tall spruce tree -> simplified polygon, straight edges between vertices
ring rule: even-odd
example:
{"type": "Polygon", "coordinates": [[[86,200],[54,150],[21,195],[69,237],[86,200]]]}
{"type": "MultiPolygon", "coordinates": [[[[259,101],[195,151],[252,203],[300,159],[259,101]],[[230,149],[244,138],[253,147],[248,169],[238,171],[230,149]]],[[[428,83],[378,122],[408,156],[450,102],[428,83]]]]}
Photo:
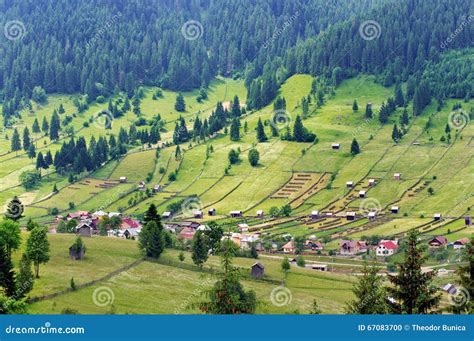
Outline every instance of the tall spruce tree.
{"type": "Polygon", "coordinates": [[[369,267],[365,263],[361,276],[359,276],[357,283],[354,285],[352,290],[356,299],[349,301],[346,308],[346,312],[349,314],[384,314],[388,313],[388,307],[386,301],[386,292],[383,283],[383,278],[378,273],[378,267],[369,267]]]}
{"type": "Polygon", "coordinates": [[[400,83],[397,83],[394,90],[394,94],[395,102],[398,107],[402,107],[405,105],[405,101],[402,89],[400,83]]]}
{"type": "Polygon", "coordinates": [[[185,102],[184,97],[181,93],[179,93],[176,98],[175,106],[175,110],[179,112],[185,112],[186,110],[186,106],[185,102]]]}
{"type": "Polygon", "coordinates": [[[387,288],[389,296],[393,298],[393,302],[390,302],[390,307],[393,313],[400,314],[426,314],[436,310],[438,307],[441,297],[437,289],[432,282],[436,275],[436,270],[428,272],[423,272],[422,267],[426,260],[421,247],[421,241],[418,240],[419,232],[415,230],[411,230],[408,234],[405,248],[404,261],[397,265],[398,275],[389,275],[388,277],[392,285],[387,288]]]}
{"type": "Polygon", "coordinates": [[[44,116],[42,122],[42,130],[45,136],[49,133],[49,124],[47,119],[46,116],[44,116]]]}
{"type": "Polygon", "coordinates": [[[358,111],[358,105],[356,100],[355,99],[352,106],[352,110],[355,112],[358,111]]]}
{"type": "Polygon", "coordinates": [[[230,129],[230,140],[235,141],[236,141],[240,140],[240,121],[238,118],[234,118],[232,121],[230,129]]]}
{"type": "Polygon", "coordinates": [[[11,151],[17,152],[16,153],[17,156],[19,150],[21,150],[21,145],[20,136],[17,129],[15,127],[11,140],[11,151]]]}
{"type": "Polygon", "coordinates": [[[366,105],[365,116],[368,119],[372,119],[373,115],[373,113],[371,103],[369,103],[366,105]]]}
{"type": "Polygon", "coordinates": [[[297,116],[294,123],[293,130],[293,137],[296,142],[305,142],[306,138],[306,132],[304,127],[302,121],[301,117],[298,115],[297,116]]]}
{"type": "Polygon", "coordinates": [[[358,143],[356,139],[355,138],[352,140],[351,147],[351,153],[352,155],[356,155],[360,153],[360,148],[358,143]]]}
{"type": "Polygon", "coordinates": [[[204,262],[206,262],[208,258],[208,254],[210,247],[208,238],[205,233],[201,231],[197,231],[193,236],[192,245],[192,260],[198,267],[202,268],[204,262]]]}
{"type": "Polygon", "coordinates": [[[52,141],[57,141],[59,138],[60,122],[59,117],[56,111],[54,111],[52,116],[51,121],[49,133],[49,136],[52,141]]]}
{"type": "Polygon", "coordinates": [[[26,126],[23,131],[23,149],[27,152],[31,144],[31,142],[29,130],[26,126]]]}
{"type": "Polygon", "coordinates": [[[257,132],[257,140],[260,142],[264,142],[268,140],[268,139],[265,133],[263,124],[261,120],[261,118],[259,118],[256,130],[257,132]]]}
{"type": "Polygon", "coordinates": [[[155,219],[148,221],[145,225],[141,231],[139,235],[139,247],[144,253],[148,257],[158,259],[162,253],[165,247],[165,241],[162,227],[161,223],[157,223],[155,219]]]}

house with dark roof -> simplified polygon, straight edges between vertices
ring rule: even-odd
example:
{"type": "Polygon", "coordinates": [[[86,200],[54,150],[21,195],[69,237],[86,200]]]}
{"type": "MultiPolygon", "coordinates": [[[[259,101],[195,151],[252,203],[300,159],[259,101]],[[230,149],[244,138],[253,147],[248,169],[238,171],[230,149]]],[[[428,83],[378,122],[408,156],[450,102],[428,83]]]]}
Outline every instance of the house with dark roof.
{"type": "Polygon", "coordinates": [[[434,248],[439,248],[439,247],[447,245],[447,241],[446,237],[442,236],[437,236],[435,237],[429,241],[428,242],[429,247],[434,248]]]}
{"type": "Polygon", "coordinates": [[[258,262],[256,263],[254,263],[251,267],[251,277],[256,278],[262,278],[264,275],[264,265],[258,262]]]}

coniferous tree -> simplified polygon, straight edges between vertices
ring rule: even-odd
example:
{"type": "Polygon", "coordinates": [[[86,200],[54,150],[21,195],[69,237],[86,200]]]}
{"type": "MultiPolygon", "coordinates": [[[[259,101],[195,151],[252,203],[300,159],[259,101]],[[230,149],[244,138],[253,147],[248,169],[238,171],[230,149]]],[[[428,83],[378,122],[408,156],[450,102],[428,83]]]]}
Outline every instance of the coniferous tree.
{"type": "Polygon", "coordinates": [[[359,276],[357,283],[354,285],[352,290],[356,298],[347,303],[346,312],[349,314],[384,314],[388,313],[388,308],[386,302],[386,293],[383,284],[383,278],[378,275],[378,267],[368,267],[366,263],[362,271],[362,276],[359,276]]]}
{"type": "Polygon", "coordinates": [[[405,109],[402,114],[401,119],[401,124],[406,126],[407,125],[409,124],[409,120],[408,111],[405,109]]]}
{"type": "Polygon", "coordinates": [[[234,118],[232,121],[230,129],[230,138],[232,141],[236,141],[240,140],[240,121],[238,118],[234,118]]]}
{"type": "Polygon", "coordinates": [[[401,136],[400,137],[400,132],[397,126],[397,124],[394,124],[392,132],[392,140],[397,143],[399,140],[401,136]]]}
{"type": "Polygon", "coordinates": [[[42,125],[42,130],[45,136],[49,133],[49,124],[47,119],[45,115],[43,118],[42,125]]]}
{"type": "Polygon", "coordinates": [[[231,107],[231,113],[232,117],[237,118],[239,118],[241,115],[240,101],[238,96],[236,95],[233,100],[231,107]]]}
{"type": "Polygon", "coordinates": [[[351,153],[352,155],[356,155],[360,153],[360,148],[358,143],[356,139],[355,138],[352,140],[351,147],[351,153]]]}
{"type": "Polygon", "coordinates": [[[437,292],[437,288],[431,283],[436,276],[436,270],[428,272],[423,272],[422,267],[425,261],[420,243],[418,239],[419,233],[415,230],[411,230],[408,234],[403,262],[397,265],[398,270],[398,274],[393,276],[389,275],[388,277],[392,285],[387,288],[390,297],[395,300],[389,304],[393,313],[402,314],[426,314],[437,309],[440,301],[441,295],[437,292]]]}
{"type": "Polygon", "coordinates": [[[179,112],[184,112],[186,111],[186,107],[184,97],[181,93],[179,93],[176,98],[175,106],[175,110],[179,112]]]}
{"type": "Polygon", "coordinates": [[[32,126],[32,132],[35,134],[37,134],[41,132],[41,131],[38,120],[35,116],[35,119],[32,126]]]}
{"type": "Polygon", "coordinates": [[[401,87],[400,83],[397,83],[395,87],[394,94],[395,102],[398,107],[402,107],[405,105],[405,101],[403,93],[401,87]]]}
{"type": "Polygon", "coordinates": [[[365,116],[367,119],[372,119],[373,115],[373,113],[372,108],[370,103],[369,103],[366,105],[365,116]]]}
{"type": "Polygon", "coordinates": [[[264,142],[268,140],[268,139],[265,133],[263,124],[261,120],[261,118],[259,118],[256,130],[257,132],[257,140],[260,142],[264,142]]]}
{"type": "Polygon", "coordinates": [[[252,167],[254,167],[258,165],[259,161],[259,157],[260,155],[257,149],[253,148],[249,150],[248,157],[249,162],[252,167]]]}
{"type": "Polygon", "coordinates": [[[51,120],[50,128],[49,132],[49,136],[52,141],[56,141],[59,139],[59,135],[60,125],[59,117],[56,111],[54,111],[51,120]]]}
{"type": "Polygon", "coordinates": [[[15,127],[15,129],[12,136],[11,143],[11,151],[17,152],[16,153],[17,156],[19,150],[21,150],[21,145],[20,136],[17,129],[15,127]]]}
{"type": "Polygon", "coordinates": [[[358,111],[358,105],[356,100],[355,99],[352,106],[352,110],[355,112],[358,111]]]}
{"type": "Polygon", "coordinates": [[[26,152],[29,148],[31,143],[30,137],[29,130],[26,126],[23,131],[23,148],[26,152]]]}
{"type": "Polygon", "coordinates": [[[304,127],[303,126],[301,117],[298,115],[297,114],[293,128],[293,137],[295,141],[300,142],[305,142],[306,138],[306,132],[304,127]]]}
{"type": "Polygon", "coordinates": [[[36,157],[36,150],[34,144],[30,144],[30,145],[27,151],[28,158],[33,159],[36,157]]]}
{"type": "Polygon", "coordinates": [[[192,248],[192,260],[198,267],[202,268],[203,264],[207,261],[208,257],[209,247],[209,242],[207,237],[202,231],[198,231],[193,235],[192,248]]]}
{"type": "Polygon", "coordinates": [[[16,293],[15,273],[13,268],[13,264],[11,259],[11,255],[8,254],[6,247],[4,245],[0,245],[0,288],[3,288],[4,293],[8,297],[13,297],[16,293]]]}
{"type": "Polygon", "coordinates": [[[385,103],[382,103],[381,107],[379,111],[379,121],[383,124],[387,123],[388,121],[389,113],[388,108],[385,103]]]}
{"type": "Polygon", "coordinates": [[[163,234],[163,229],[161,223],[157,223],[154,219],[148,221],[143,228],[139,235],[139,248],[144,252],[147,257],[155,258],[155,259],[159,258],[163,251],[165,246],[165,242],[163,234]]]}

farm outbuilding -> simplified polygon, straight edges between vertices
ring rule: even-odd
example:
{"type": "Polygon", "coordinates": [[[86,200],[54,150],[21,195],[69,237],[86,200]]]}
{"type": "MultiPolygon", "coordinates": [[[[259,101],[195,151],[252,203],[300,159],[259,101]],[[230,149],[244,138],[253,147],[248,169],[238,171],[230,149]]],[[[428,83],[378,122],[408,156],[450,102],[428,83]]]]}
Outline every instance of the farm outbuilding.
{"type": "Polygon", "coordinates": [[[119,179],[119,182],[122,183],[126,183],[127,181],[127,177],[123,176],[122,175],[119,179]]]}
{"type": "Polygon", "coordinates": [[[356,213],[351,211],[347,212],[346,213],[346,219],[349,220],[355,220],[356,216],[356,213]]]}
{"type": "Polygon", "coordinates": [[[242,213],[243,215],[242,211],[238,210],[233,210],[235,211],[230,211],[230,216],[233,218],[238,218],[242,217],[242,213]]]}
{"type": "Polygon", "coordinates": [[[470,216],[466,216],[464,219],[465,221],[465,225],[467,226],[471,226],[472,224],[472,218],[470,216]]]}
{"type": "Polygon", "coordinates": [[[374,186],[375,184],[375,179],[369,179],[368,182],[368,186],[374,186]]]}
{"type": "Polygon", "coordinates": [[[212,208],[208,210],[208,215],[211,216],[215,216],[216,214],[216,209],[214,208],[212,208]]]}
{"type": "Polygon", "coordinates": [[[160,190],[160,186],[161,185],[158,184],[154,185],[153,190],[155,192],[159,192],[160,190]]]}
{"type": "Polygon", "coordinates": [[[87,237],[91,237],[93,228],[92,225],[87,222],[80,222],[76,227],[76,233],[80,235],[81,236],[87,237]]]}
{"type": "Polygon", "coordinates": [[[326,217],[331,218],[333,217],[333,213],[331,212],[326,212],[326,217]]]}
{"type": "Polygon", "coordinates": [[[401,173],[394,173],[394,179],[397,180],[401,180],[401,173]]]}
{"type": "Polygon", "coordinates": [[[317,219],[319,216],[319,211],[317,210],[313,210],[311,213],[310,217],[313,219],[317,219]]]}
{"type": "Polygon", "coordinates": [[[170,219],[172,215],[172,213],[168,211],[167,211],[163,213],[162,216],[163,219],[170,219]]]}
{"type": "Polygon", "coordinates": [[[263,218],[264,216],[264,211],[262,210],[257,210],[256,215],[258,218],[263,218]]]}
{"type": "Polygon", "coordinates": [[[392,206],[391,208],[391,212],[394,213],[398,213],[399,211],[399,207],[397,206],[392,206]]]}
{"type": "Polygon", "coordinates": [[[256,278],[262,278],[264,275],[264,265],[258,262],[251,266],[251,277],[256,278]]]}
{"type": "Polygon", "coordinates": [[[331,148],[334,150],[339,150],[341,145],[338,143],[332,143],[331,148]]]}
{"type": "Polygon", "coordinates": [[[440,213],[435,213],[433,217],[435,221],[437,221],[441,220],[441,216],[442,217],[440,213]]]}
{"type": "Polygon", "coordinates": [[[359,192],[359,197],[361,198],[365,198],[366,196],[366,191],[362,190],[360,191],[359,192]]]}
{"type": "Polygon", "coordinates": [[[368,213],[368,219],[371,220],[375,220],[376,216],[376,212],[375,212],[372,211],[368,213]]]}
{"type": "Polygon", "coordinates": [[[193,213],[194,218],[198,219],[202,219],[203,217],[203,211],[201,210],[194,210],[193,213]]]}
{"type": "Polygon", "coordinates": [[[348,188],[352,188],[354,184],[353,181],[349,181],[347,182],[346,183],[346,187],[348,188]]]}

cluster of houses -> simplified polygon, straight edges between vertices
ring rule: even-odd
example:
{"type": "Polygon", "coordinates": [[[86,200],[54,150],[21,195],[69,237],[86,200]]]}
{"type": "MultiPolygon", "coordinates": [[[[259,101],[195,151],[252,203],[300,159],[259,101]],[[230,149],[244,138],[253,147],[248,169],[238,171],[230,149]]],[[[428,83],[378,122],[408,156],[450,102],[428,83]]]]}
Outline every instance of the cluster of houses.
{"type": "Polygon", "coordinates": [[[125,216],[118,212],[111,212],[97,211],[92,213],[87,211],[79,211],[66,214],[65,216],[60,215],[56,216],[56,223],[63,221],[67,222],[73,220],[77,221],[76,229],[76,233],[82,236],[87,237],[99,234],[99,224],[102,219],[109,218],[116,216],[120,217],[121,224],[117,230],[108,230],[108,236],[114,236],[128,239],[137,237],[142,227],[141,223],[138,220],[125,216]]]}

